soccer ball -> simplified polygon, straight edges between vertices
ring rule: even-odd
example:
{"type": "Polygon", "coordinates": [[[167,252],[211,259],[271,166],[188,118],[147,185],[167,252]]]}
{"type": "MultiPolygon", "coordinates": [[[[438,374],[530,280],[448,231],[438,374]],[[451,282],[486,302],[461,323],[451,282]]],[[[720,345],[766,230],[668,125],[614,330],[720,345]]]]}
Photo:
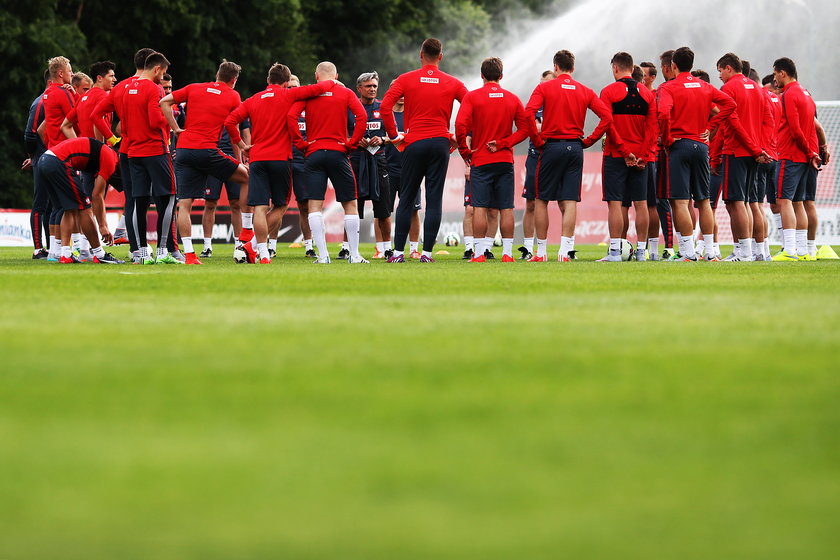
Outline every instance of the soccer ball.
{"type": "Polygon", "coordinates": [[[633,245],[623,238],[620,245],[621,253],[621,261],[629,261],[633,253],[633,245]]]}
{"type": "Polygon", "coordinates": [[[500,233],[497,233],[493,241],[493,246],[497,247],[501,247],[503,245],[503,241],[500,233]]]}
{"type": "Polygon", "coordinates": [[[449,232],[451,233],[446,234],[444,238],[444,245],[451,247],[458,246],[460,243],[460,238],[458,234],[454,232],[449,232]]]}
{"type": "Polygon", "coordinates": [[[242,248],[236,247],[233,253],[233,258],[236,264],[247,264],[248,262],[247,254],[242,248]]]}

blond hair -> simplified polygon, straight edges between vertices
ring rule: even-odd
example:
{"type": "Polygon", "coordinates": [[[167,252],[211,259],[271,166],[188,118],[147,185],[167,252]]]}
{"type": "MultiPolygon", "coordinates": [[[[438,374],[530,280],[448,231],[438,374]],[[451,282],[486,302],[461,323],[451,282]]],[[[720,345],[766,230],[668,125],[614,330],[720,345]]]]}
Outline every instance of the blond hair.
{"type": "Polygon", "coordinates": [[[70,62],[69,59],[63,56],[58,56],[52,58],[48,60],[48,68],[51,78],[57,78],[59,73],[69,66],[70,62]]]}

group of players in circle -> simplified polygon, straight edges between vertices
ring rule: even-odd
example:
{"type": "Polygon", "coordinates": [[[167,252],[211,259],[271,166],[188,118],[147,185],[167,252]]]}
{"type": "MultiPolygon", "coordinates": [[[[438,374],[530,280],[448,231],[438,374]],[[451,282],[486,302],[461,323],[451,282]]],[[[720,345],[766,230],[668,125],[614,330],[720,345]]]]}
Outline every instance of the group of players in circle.
{"type": "MultiPolygon", "coordinates": [[[[559,50],[526,105],[502,87],[503,65],[499,58],[486,58],[480,67],[484,86],[473,91],[438,67],[444,54],[441,42],[430,37],[420,48],[421,67],[395,78],[381,102],[376,99],[380,77],[373,71],[357,77],[355,93],[340,82],[335,64],[322,61],[315,70],[315,84],[303,86],[285,65],[276,63],[269,69],[266,89],[242,101],[235,88],[241,68],[223,60],[213,81],[172,90],[166,56],[147,48],[135,54],[136,75],[117,84],[111,61],[93,64],[90,77],[74,74],[66,57],[49,60],[46,91],[32,103],[25,137],[36,182],[31,225],[36,248],[33,257],[62,262],[122,263],[101,245],[127,240],[135,264],[202,264],[192,244],[191,208],[196,198],[218,199],[222,185],[228,190],[237,242],[233,257],[239,262],[269,264],[275,255],[279,226],[294,191],[300,213],[306,254],[322,265],[330,262],[322,210],[329,180],[344,211],[345,242],[338,256],[353,264],[369,263],[359,252],[359,229],[366,201],[373,201],[377,258],[402,264],[410,237],[410,256],[428,264],[440,229],[444,184],[451,151],[457,149],[467,165],[465,258],[480,263],[492,256],[490,231],[501,230],[503,262],[513,262],[514,145],[530,138],[523,197],[527,199],[521,260],[547,262],[549,203],[556,200],[563,220],[558,261],[575,261],[576,204],[580,201],[584,150],[604,137],[603,200],[607,202],[611,246],[602,261],[618,261],[629,224],[628,209],[634,208],[637,237],[635,261],[657,260],[661,221],[667,246],[672,225],[679,252],[664,253],[673,261],[721,260],[713,209],[722,193],[736,243],[730,261],[769,260],[768,225],[761,206],[767,196],[783,238],[783,248],[772,260],[810,260],[815,258],[816,211],[814,204],[817,171],[829,158],[824,131],[816,119],[816,107],[809,93],[799,85],[794,61],[780,57],[761,86],[738,55],[727,53],[716,63],[724,87],[715,89],[704,71],[693,71],[694,53],[686,46],[659,57],[665,82],[653,90],[657,69],[651,62],[635,66],[629,53],[617,52],[610,63],[615,80],[598,94],[572,78],[576,61],[571,51],[559,50]],[[125,213],[113,236],[105,221],[104,196],[108,183],[125,193],[125,213]],[[151,204],[157,206],[157,250],[152,252],[146,240],[146,215],[151,204]],[[593,133],[583,134],[588,109],[600,119],[593,133]],[[421,183],[425,192],[422,252],[419,248],[421,183]],[[453,136],[449,126],[456,99],[460,103],[453,136]],[[48,251],[40,242],[42,226],[51,238],[48,251]],[[390,216],[398,194],[394,240],[390,216]],[[695,246],[693,232],[699,221],[700,235],[695,246]]],[[[209,237],[214,203],[205,208],[205,245],[200,257],[213,256],[209,237]]]]}

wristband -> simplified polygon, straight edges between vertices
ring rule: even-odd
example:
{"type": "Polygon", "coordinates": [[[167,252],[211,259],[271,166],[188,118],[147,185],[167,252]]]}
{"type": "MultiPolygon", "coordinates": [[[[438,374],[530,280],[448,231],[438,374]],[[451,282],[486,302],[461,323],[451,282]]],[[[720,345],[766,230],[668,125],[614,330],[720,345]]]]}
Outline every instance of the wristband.
{"type": "Polygon", "coordinates": [[[107,143],[111,146],[113,146],[120,142],[120,138],[113,135],[113,136],[107,139],[107,143]]]}

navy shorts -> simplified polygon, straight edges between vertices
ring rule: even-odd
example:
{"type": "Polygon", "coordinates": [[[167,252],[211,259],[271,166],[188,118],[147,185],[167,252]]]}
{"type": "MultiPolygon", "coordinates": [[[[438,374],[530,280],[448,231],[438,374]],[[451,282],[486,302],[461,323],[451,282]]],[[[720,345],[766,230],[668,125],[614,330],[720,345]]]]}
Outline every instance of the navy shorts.
{"type": "Polygon", "coordinates": [[[560,201],[569,200],[580,201],[583,163],[583,147],[580,140],[548,140],[543,148],[539,158],[535,190],[536,198],[546,201],[560,201]]]}
{"type": "Polygon", "coordinates": [[[93,190],[95,182],[95,174],[91,172],[87,171],[80,172],[82,189],[85,195],[89,198],[93,196],[93,190]]]}
{"type": "Polygon", "coordinates": [[[818,170],[809,164],[807,164],[804,193],[802,193],[802,197],[794,200],[809,201],[815,201],[817,186],[818,170]]]}
{"type": "Polygon", "coordinates": [[[638,201],[647,200],[647,179],[648,169],[629,168],[626,164],[624,158],[618,157],[612,157],[604,155],[602,162],[602,201],[638,201]]]}
{"type": "MultiPolygon", "coordinates": [[[[400,192],[401,184],[401,175],[398,173],[395,174],[392,168],[389,172],[390,209],[393,213],[396,203],[396,195],[400,192]]],[[[421,202],[421,192],[418,190],[415,197],[413,211],[416,212],[420,211],[422,207],[421,202]]]]}
{"type": "Polygon", "coordinates": [[[282,160],[262,161],[251,162],[250,168],[247,206],[268,206],[270,201],[276,206],[288,206],[292,191],[292,169],[291,162],[282,160]]]}
{"type": "Polygon", "coordinates": [[[136,157],[129,157],[129,163],[131,175],[132,191],[133,197],[168,196],[176,194],[176,188],[174,171],[170,154],[163,154],[158,156],[136,157]]]}
{"type": "Polygon", "coordinates": [[[670,148],[668,155],[668,168],[666,188],[666,198],[676,200],[692,200],[699,201],[709,199],[710,195],[710,174],[708,148],[708,144],[687,139],[681,139],[674,142],[670,148]]]}
{"type": "Polygon", "coordinates": [[[307,181],[307,200],[318,200],[322,202],[325,198],[328,178],[332,184],[335,191],[336,199],[339,203],[358,199],[357,184],[347,154],[334,150],[319,149],[305,157],[305,170],[307,181]]]}
{"type": "MultiPolygon", "coordinates": [[[[209,149],[200,149],[178,148],[176,153],[175,166],[179,199],[204,198],[208,185],[208,177],[212,176],[220,181],[226,181],[233,175],[239,165],[238,161],[217,148],[209,149]]],[[[230,196],[230,190],[228,190],[229,198],[235,198],[230,196]]],[[[221,190],[221,185],[219,185],[219,195],[221,190]]],[[[237,187],[236,198],[239,195],[237,187]]],[[[218,199],[218,195],[213,198],[218,199]]]]}
{"type": "Polygon", "coordinates": [[[472,191],[471,196],[471,206],[481,208],[510,209],[514,208],[514,196],[515,184],[513,163],[499,162],[472,167],[470,183],[472,191]]]}
{"type": "MultiPolygon", "coordinates": [[[[465,179],[464,192],[464,206],[466,207],[472,205],[472,192],[471,179],[465,179]]],[[[471,174],[473,169],[471,168],[471,174]]]]}
{"type": "Polygon", "coordinates": [[[522,197],[528,200],[534,200],[536,197],[535,193],[536,183],[536,176],[539,159],[539,152],[534,148],[529,147],[528,154],[525,163],[525,167],[526,173],[522,197]]]}
{"type": "Polygon", "coordinates": [[[789,160],[781,160],[777,166],[776,175],[774,180],[776,189],[776,198],[794,201],[800,201],[805,199],[805,194],[809,163],[794,162],[789,160]]]}
{"type": "Polygon", "coordinates": [[[776,199],[775,178],[778,162],[773,161],[771,162],[758,164],[756,179],[756,184],[758,189],[762,189],[767,198],[767,202],[774,204],[776,203],[776,199]]]}
{"type": "Polygon", "coordinates": [[[59,209],[67,211],[78,210],[83,210],[90,207],[90,198],[83,192],[81,178],[77,172],[55,156],[50,153],[46,153],[39,158],[37,169],[40,185],[46,189],[54,209],[59,209]]]}
{"type": "Polygon", "coordinates": [[[119,153],[119,165],[123,188],[126,197],[131,198],[135,196],[132,190],[132,180],[129,159],[126,153],[119,153]]]}
{"type": "Polygon", "coordinates": [[[726,202],[745,202],[749,200],[750,191],[754,189],[757,163],[752,157],[737,157],[733,155],[724,155],[720,173],[722,176],[723,200],[726,202]]]}
{"type": "Polygon", "coordinates": [[[303,157],[295,156],[291,163],[292,168],[293,186],[293,190],[295,198],[299,203],[307,201],[307,196],[305,166],[305,161],[303,157]]]}
{"type": "MultiPolygon", "coordinates": [[[[390,178],[387,163],[383,157],[377,163],[379,197],[375,200],[369,197],[359,198],[358,209],[358,214],[361,219],[364,219],[365,205],[366,201],[371,201],[375,219],[385,219],[390,217],[392,212],[390,185],[390,178]]],[[[356,177],[359,177],[360,158],[350,158],[351,166],[356,177]]]]}

